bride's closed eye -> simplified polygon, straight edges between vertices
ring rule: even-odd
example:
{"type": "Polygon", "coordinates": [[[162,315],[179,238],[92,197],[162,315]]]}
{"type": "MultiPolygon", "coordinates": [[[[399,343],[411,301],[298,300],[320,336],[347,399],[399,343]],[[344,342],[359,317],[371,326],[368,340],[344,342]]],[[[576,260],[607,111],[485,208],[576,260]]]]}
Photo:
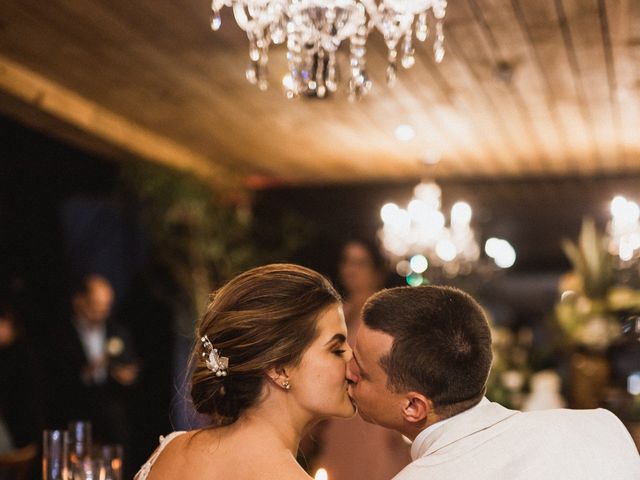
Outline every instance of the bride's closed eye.
{"type": "Polygon", "coordinates": [[[346,346],[346,336],[340,333],[336,333],[326,344],[331,353],[339,357],[341,357],[348,350],[345,348],[341,348],[346,346]]]}

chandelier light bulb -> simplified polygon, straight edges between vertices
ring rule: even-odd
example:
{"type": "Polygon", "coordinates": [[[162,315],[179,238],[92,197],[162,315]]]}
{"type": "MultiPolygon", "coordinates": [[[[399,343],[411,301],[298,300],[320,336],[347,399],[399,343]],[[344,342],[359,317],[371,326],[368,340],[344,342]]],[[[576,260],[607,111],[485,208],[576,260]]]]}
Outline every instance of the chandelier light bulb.
{"type": "Polygon", "coordinates": [[[410,275],[406,277],[406,281],[409,286],[416,287],[422,285],[424,282],[424,278],[421,274],[417,273],[411,273],[410,275]]]}
{"type": "Polygon", "coordinates": [[[627,377],[627,390],[630,394],[635,396],[640,395],[640,371],[636,371],[627,377]]]}
{"type": "Polygon", "coordinates": [[[419,199],[425,202],[430,208],[435,210],[439,210],[441,206],[441,190],[439,186],[434,182],[422,182],[414,188],[414,196],[419,199]]]}
{"type": "Polygon", "coordinates": [[[419,222],[423,219],[429,214],[430,210],[428,205],[423,201],[419,199],[413,199],[408,205],[408,210],[413,220],[419,222]]]}
{"type": "Polygon", "coordinates": [[[391,242],[389,243],[385,243],[385,248],[387,248],[393,255],[398,257],[402,257],[406,256],[408,252],[408,248],[406,244],[401,242],[391,242]]]}
{"type": "Polygon", "coordinates": [[[613,217],[613,221],[617,224],[622,225],[626,225],[636,223],[640,218],[640,209],[637,203],[628,200],[621,196],[616,196],[611,203],[611,213],[613,217]]]}
{"type": "Polygon", "coordinates": [[[636,250],[640,249],[640,229],[638,232],[634,232],[622,235],[619,240],[618,251],[618,255],[623,262],[627,262],[633,259],[636,250]]]}
{"type": "Polygon", "coordinates": [[[397,263],[396,267],[396,271],[398,275],[406,277],[412,273],[412,269],[410,263],[406,260],[402,260],[397,263]]]}
{"type": "Polygon", "coordinates": [[[624,213],[624,208],[627,202],[626,198],[622,196],[618,195],[612,199],[610,206],[610,212],[613,217],[619,216],[624,213]]]}
{"type": "Polygon", "coordinates": [[[621,242],[619,248],[619,252],[618,254],[620,259],[624,262],[630,261],[633,258],[634,250],[627,242],[621,242]]]}
{"type": "Polygon", "coordinates": [[[498,256],[494,260],[497,266],[504,269],[509,268],[515,264],[516,258],[516,254],[514,249],[509,245],[509,248],[504,251],[498,256]]]}
{"type": "Polygon", "coordinates": [[[459,201],[454,204],[451,210],[451,225],[469,225],[472,217],[472,210],[469,204],[463,201],[459,201]]]}
{"type": "Polygon", "coordinates": [[[497,256],[500,248],[500,241],[498,238],[492,237],[485,242],[485,249],[484,247],[485,252],[489,257],[494,258],[497,256]]]}
{"type": "Polygon", "coordinates": [[[397,215],[399,211],[399,207],[394,203],[387,203],[382,207],[380,212],[381,218],[385,224],[392,224],[397,215]]]}
{"type": "Polygon", "coordinates": [[[610,206],[611,218],[608,224],[607,229],[609,236],[609,247],[611,253],[618,256],[621,262],[628,264],[640,258],[640,208],[636,202],[628,200],[624,197],[619,195],[613,198],[610,206]]]}
{"type": "Polygon", "coordinates": [[[407,210],[399,209],[395,218],[392,224],[396,229],[403,231],[409,229],[411,224],[411,219],[410,215],[407,210]]]}
{"type": "Polygon", "coordinates": [[[440,259],[446,262],[453,261],[457,254],[456,248],[452,241],[446,238],[438,241],[435,248],[436,253],[440,259]]]}
{"type": "Polygon", "coordinates": [[[413,256],[410,261],[410,267],[412,271],[420,274],[427,270],[428,266],[428,261],[426,257],[422,254],[418,254],[413,256]]]}
{"type": "Polygon", "coordinates": [[[405,124],[400,124],[395,130],[395,136],[397,140],[405,142],[409,142],[415,138],[415,132],[412,126],[405,124]]]}
{"type": "Polygon", "coordinates": [[[633,223],[637,222],[640,218],[640,208],[636,202],[629,201],[626,206],[624,219],[626,223],[633,223]]]}
{"type": "Polygon", "coordinates": [[[516,258],[516,254],[515,250],[508,241],[492,237],[485,242],[485,253],[492,258],[497,266],[501,268],[510,268],[515,262],[516,258]]]}
{"type": "Polygon", "coordinates": [[[439,235],[441,230],[445,227],[446,220],[444,216],[441,212],[436,210],[428,211],[428,215],[424,219],[424,226],[432,231],[434,235],[439,235]]]}

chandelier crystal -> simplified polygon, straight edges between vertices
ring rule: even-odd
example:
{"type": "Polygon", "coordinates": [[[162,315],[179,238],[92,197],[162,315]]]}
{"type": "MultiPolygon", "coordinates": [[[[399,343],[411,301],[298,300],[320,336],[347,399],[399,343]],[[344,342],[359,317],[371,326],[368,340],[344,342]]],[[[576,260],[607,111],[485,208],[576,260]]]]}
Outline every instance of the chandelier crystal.
{"type": "Polygon", "coordinates": [[[338,74],[336,54],[343,42],[349,41],[350,65],[348,78],[349,98],[359,98],[369,92],[372,85],[365,68],[366,43],[369,33],[375,28],[382,34],[388,50],[387,84],[394,84],[398,68],[398,58],[403,68],[410,68],[415,62],[414,39],[425,41],[429,35],[428,14],[430,9],[435,21],[434,57],[437,62],[441,62],[444,55],[444,36],[442,24],[447,4],[447,0],[212,0],[211,28],[215,31],[221,27],[221,11],[224,6],[231,7],[238,26],[246,32],[249,42],[250,65],[246,73],[247,79],[262,90],[267,88],[267,68],[270,44],[286,44],[288,68],[289,72],[283,81],[288,98],[292,98],[300,95],[323,97],[337,90],[338,74]]]}
{"type": "MultiPolygon", "coordinates": [[[[475,233],[471,226],[472,210],[469,204],[459,201],[452,206],[449,223],[441,210],[441,189],[435,182],[427,181],[417,185],[414,190],[414,196],[404,209],[393,203],[388,203],[383,206],[380,212],[383,224],[378,233],[381,243],[388,258],[395,264],[397,273],[405,277],[410,285],[421,285],[425,280],[427,271],[436,271],[450,278],[471,273],[481,258],[480,246],[475,233]]],[[[514,264],[516,257],[515,249],[505,240],[491,237],[485,244],[484,252],[500,268],[508,268],[514,264]]]]}

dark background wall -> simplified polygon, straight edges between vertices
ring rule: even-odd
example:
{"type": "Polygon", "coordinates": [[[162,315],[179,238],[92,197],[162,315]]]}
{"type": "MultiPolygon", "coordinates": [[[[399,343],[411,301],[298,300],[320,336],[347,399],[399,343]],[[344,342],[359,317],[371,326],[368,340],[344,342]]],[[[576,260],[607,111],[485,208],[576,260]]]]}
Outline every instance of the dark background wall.
{"type": "MultiPolygon", "coordinates": [[[[65,322],[70,322],[70,295],[75,282],[88,273],[100,273],[112,282],[116,295],[115,315],[132,330],[143,367],[142,374],[136,387],[130,392],[129,413],[134,439],[133,444],[140,447],[128,460],[132,466],[141,464],[157,442],[158,432],[170,431],[169,408],[171,393],[171,312],[169,307],[149,293],[149,283],[144,281],[146,254],[145,237],[134,207],[117,194],[119,165],[75,149],[4,119],[0,119],[0,142],[2,149],[0,164],[0,301],[11,303],[25,332],[23,340],[29,353],[20,361],[27,361],[21,382],[30,386],[16,391],[16,395],[37,398],[28,415],[35,425],[17,425],[19,429],[28,432],[37,442],[42,428],[65,427],[56,423],[56,412],[51,411],[51,396],[56,395],[55,377],[69,373],[50,371],[51,344],[65,322]]],[[[26,409],[30,398],[23,398],[26,409]]]]}
{"type": "Polygon", "coordinates": [[[117,176],[117,166],[112,163],[76,150],[18,125],[6,119],[0,118],[0,142],[2,146],[0,168],[0,292],[17,296],[31,331],[36,332],[59,316],[64,309],[73,267],[67,262],[65,239],[64,203],[75,197],[103,198],[113,191],[117,176]]]}

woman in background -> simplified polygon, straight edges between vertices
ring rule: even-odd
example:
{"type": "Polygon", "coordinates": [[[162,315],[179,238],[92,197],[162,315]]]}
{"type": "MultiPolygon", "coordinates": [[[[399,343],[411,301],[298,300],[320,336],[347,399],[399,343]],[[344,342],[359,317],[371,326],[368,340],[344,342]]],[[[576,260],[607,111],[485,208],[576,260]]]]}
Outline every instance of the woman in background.
{"type": "MultiPolygon", "coordinates": [[[[313,469],[323,468],[327,470],[329,480],[351,480],[355,479],[382,480],[389,480],[410,462],[410,447],[398,433],[364,421],[357,415],[349,419],[332,419],[322,423],[313,434],[320,445],[319,455],[313,461],[313,469]]],[[[363,239],[349,240],[342,248],[339,270],[340,282],[345,290],[344,310],[348,331],[348,340],[351,345],[361,324],[360,312],[367,298],[384,286],[386,275],[384,261],[374,243],[363,239]]]]}
{"type": "Polygon", "coordinates": [[[346,366],[353,354],[346,340],[347,333],[340,297],[328,280],[313,270],[290,264],[277,264],[252,269],[236,277],[215,293],[207,311],[196,327],[196,341],[192,354],[191,394],[196,411],[210,417],[212,427],[188,432],[175,432],[163,439],[160,446],[136,476],[137,480],[179,479],[184,480],[223,479],[305,480],[310,478],[295,460],[301,437],[320,420],[333,416],[348,417],[354,415],[354,408],[347,393],[346,366]]]}

